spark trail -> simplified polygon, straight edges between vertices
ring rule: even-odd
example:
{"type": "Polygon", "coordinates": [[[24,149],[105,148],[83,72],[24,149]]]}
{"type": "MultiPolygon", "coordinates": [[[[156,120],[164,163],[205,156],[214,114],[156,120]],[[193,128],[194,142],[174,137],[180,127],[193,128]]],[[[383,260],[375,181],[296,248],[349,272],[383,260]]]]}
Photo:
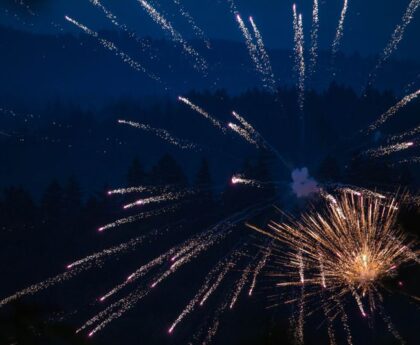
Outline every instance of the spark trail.
{"type": "Polygon", "coordinates": [[[258,49],[254,42],[252,37],[249,31],[241,17],[239,13],[237,13],[236,16],[236,20],[243,35],[245,40],[245,43],[247,47],[249,54],[258,72],[262,75],[264,80],[265,73],[264,69],[260,61],[258,54],[258,49]]]}
{"type": "Polygon", "coordinates": [[[266,86],[271,92],[276,92],[277,88],[275,78],[270,59],[266,50],[262,36],[252,16],[249,20],[253,29],[254,34],[257,44],[258,52],[260,56],[260,59],[263,63],[266,86]]]}
{"type": "Polygon", "coordinates": [[[259,146],[257,142],[255,141],[247,130],[238,125],[233,123],[229,123],[228,126],[231,129],[240,136],[246,140],[246,141],[255,146],[258,148],[259,146]]]}
{"type": "Polygon", "coordinates": [[[373,124],[369,126],[368,131],[368,133],[373,131],[383,124],[389,119],[394,116],[397,112],[406,106],[420,95],[420,89],[406,96],[400,101],[386,112],[379,117],[373,124]]]}
{"type": "MultiPolygon", "coordinates": [[[[294,35],[295,49],[294,47],[295,55],[295,59],[296,69],[298,73],[298,89],[299,93],[298,98],[298,103],[302,113],[304,108],[305,88],[305,77],[306,69],[304,55],[304,44],[303,21],[301,14],[297,15],[296,6],[294,3],[293,8],[293,21],[294,35]]],[[[301,115],[301,121],[303,121],[303,115],[301,115]]]]}
{"type": "Polygon", "coordinates": [[[209,50],[211,47],[211,45],[203,30],[197,25],[194,19],[190,13],[185,9],[181,1],[182,0],[173,0],[173,1],[178,7],[179,11],[181,14],[187,21],[191,26],[193,29],[194,34],[199,38],[203,40],[209,50]]]}
{"type": "Polygon", "coordinates": [[[226,133],[226,129],[222,124],[222,123],[213,117],[204,110],[198,106],[194,104],[188,99],[180,96],[179,98],[178,96],[178,100],[187,105],[193,110],[201,115],[212,123],[212,125],[220,129],[224,134],[226,133]]]}
{"type": "Polygon", "coordinates": [[[403,38],[406,29],[411,22],[414,17],[414,15],[420,4],[420,0],[411,0],[402,18],[401,23],[397,25],[392,35],[390,40],[384,50],[378,62],[371,73],[369,77],[368,85],[372,85],[375,81],[377,72],[391,56],[393,52],[397,50],[399,44],[403,38]]]}
{"type": "Polygon", "coordinates": [[[137,37],[137,35],[128,28],[125,24],[121,23],[118,19],[108,8],[104,6],[100,0],[89,0],[91,3],[102,11],[107,19],[114,25],[121,30],[128,34],[129,37],[133,39],[138,43],[141,45],[142,49],[146,49],[146,43],[145,45],[144,41],[137,37]]]}
{"type": "Polygon", "coordinates": [[[271,254],[271,249],[269,248],[264,254],[256,267],[254,271],[252,281],[251,286],[248,293],[249,296],[252,296],[254,290],[256,286],[257,280],[257,278],[260,273],[265,266],[269,257],[271,254]]]}
{"type": "Polygon", "coordinates": [[[316,68],[318,57],[318,44],[319,22],[319,5],[318,0],[313,0],[312,24],[311,35],[310,61],[310,66],[308,71],[311,76],[314,72],[316,68]]]}
{"type": "Polygon", "coordinates": [[[366,151],[365,154],[374,157],[381,157],[385,156],[414,147],[415,143],[413,142],[403,142],[405,143],[400,143],[388,146],[383,147],[379,147],[379,148],[366,151]]]}
{"type": "Polygon", "coordinates": [[[193,58],[195,62],[194,67],[198,70],[205,72],[208,68],[207,63],[201,55],[191,46],[188,43],[177,30],[173,27],[172,23],[168,20],[161,14],[148,2],[144,0],[137,0],[140,5],[144,8],[149,15],[164,31],[168,32],[171,37],[173,41],[181,45],[184,51],[193,58]]]}
{"type": "Polygon", "coordinates": [[[388,142],[391,142],[400,141],[408,137],[411,137],[416,135],[420,133],[420,126],[418,126],[410,130],[400,134],[392,136],[389,140],[388,138],[388,142]]]}
{"type": "Polygon", "coordinates": [[[125,63],[138,72],[142,72],[149,76],[152,79],[160,83],[161,83],[161,79],[157,76],[150,72],[138,62],[134,60],[128,55],[119,49],[114,43],[110,41],[100,37],[98,33],[90,29],[86,26],[73,19],[68,16],[65,16],[65,19],[69,22],[78,27],[86,33],[92,37],[96,38],[101,45],[106,49],[112,52],[117,56],[125,63]]]}
{"type": "Polygon", "coordinates": [[[185,190],[177,192],[170,192],[163,194],[139,199],[134,202],[127,204],[122,207],[125,209],[129,209],[134,207],[160,203],[170,201],[175,201],[190,195],[194,195],[197,191],[192,189],[190,190],[185,190]]]}
{"type": "Polygon", "coordinates": [[[348,0],[344,0],[343,5],[342,12],[341,10],[340,18],[337,29],[336,33],[332,46],[332,53],[333,57],[337,54],[343,35],[344,28],[344,24],[346,17],[346,16],[348,9],[348,0]]]}
{"type": "MultiPolygon", "coordinates": [[[[168,333],[172,333],[177,325],[182,322],[183,319],[189,314],[194,311],[195,308],[203,298],[203,297],[209,289],[210,284],[216,274],[222,269],[225,264],[223,261],[215,266],[209,273],[200,289],[192,300],[188,304],[174,322],[173,322],[168,331],[168,333]]],[[[223,268],[222,273],[227,270],[223,268]]],[[[228,267],[230,265],[225,265],[228,267]]],[[[202,303],[199,304],[202,305],[202,303]]]]}
{"type": "Polygon", "coordinates": [[[197,145],[186,140],[180,139],[175,137],[165,129],[155,128],[148,125],[136,122],[124,120],[118,120],[118,124],[125,124],[154,134],[158,137],[168,142],[169,143],[182,149],[198,149],[197,145]]]}

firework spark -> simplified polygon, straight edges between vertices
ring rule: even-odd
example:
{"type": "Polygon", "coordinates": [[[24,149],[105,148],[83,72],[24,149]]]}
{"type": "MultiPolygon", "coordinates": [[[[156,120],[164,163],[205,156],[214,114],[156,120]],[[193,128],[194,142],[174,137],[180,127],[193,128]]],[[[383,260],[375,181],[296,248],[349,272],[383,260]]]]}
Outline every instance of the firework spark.
{"type": "Polygon", "coordinates": [[[263,72],[265,76],[266,87],[272,92],[276,92],[276,83],[274,74],[270,60],[266,49],[264,43],[262,36],[252,16],[249,20],[253,29],[254,34],[257,44],[258,52],[260,56],[260,59],[263,63],[264,68],[263,72]]]}
{"type": "Polygon", "coordinates": [[[397,112],[406,106],[420,95],[420,89],[406,96],[400,101],[386,112],[379,117],[373,124],[369,126],[368,131],[369,132],[371,132],[375,130],[389,119],[394,116],[397,112]]]}
{"type": "Polygon", "coordinates": [[[341,10],[340,18],[335,37],[332,46],[332,53],[334,57],[338,51],[341,40],[343,36],[344,27],[344,23],[346,18],[346,16],[348,9],[348,0],[344,0],[343,5],[342,12],[341,10]]]}
{"type": "Polygon", "coordinates": [[[302,15],[297,13],[296,6],[294,3],[293,8],[293,19],[294,37],[295,47],[294,49],[295,53],[295,57],[296,69],[298,73],[298,91],[299,89],[298,103],[302,113],[304,108],[305,86],[305,76],[306,70],[304,54],[304,43],[303,22],[302,15]]]}
{"type": "Polygon", "coordinates": [[[411,22],[414,17],[414,15],[420,4],[420,0],[411,0],[402,18],[402,23],[397,25],[393,33],[389,42],[385,48],[379,60],[374,69],[370,75],[368,85],[372,85],[375,80],[377,72],[389,58],[396,49],[403,38],[406,29],[411,22]]]}
{"type": "Polygon", "coordinates": [[[118,124],[125,124],[154,134],[160,138],[168,142],[173,145],[178,147],[182,149],[197,149],[197,145],[186,140],[180,139],[175,137],[165,129],[155,128],[148,125],[131,121],[123,120],[118,120],[118,124]]]}
{"type": "Polygon", "coordinates": [[[128,36],[135,40],[135,41],[141,45],[142,49],[146,49],[146,45],[144,41],[137,37],[137,36],[134,32],[130,31],[128,27],[124,24],[120,22],[116,16],[106,7],[104,6],[100,0],[89,0],[91,3],[102,11],[107,19],[114,25],[121,30],[128,34],[128,36]]]}
{"type": "Polygon", "coordinates": [[[310,59],[311,64],[310,65],[309,70],[309,74],[313,74],[316,68],[317,61],[318,57],[318,43],[319,21],[319,5],[318,0],[314,0],[313,2],[312,21],[311,38],[310,59]]]}
{"type": "Polygon", "coordinates": [[[381,157],[385,156],[401,151],[406,150],[413,147],[416,144],[413,142],[403,142],[405,143],[400,143],[388,146],[383,147],[379,147],[379,148],[366,151],[365,154],[374,157],[381,157]]]}
{"type": "Polygon", "coordinates": [[[181,1],[182,0],[173,0],[173,1],[178,7],[180,13],[187,21],[190,24],[193,29],[193,31],[196,36],[204,41],[208,49],[210,49],[211,45],[203,30],[197,25],[194,19],[190,13],[185,9],[181,1]]]}
{"type": "Polygon", "coordinates": [[[181,96],[177,99],[187,105],[193,110],[200,114],[211,122],[214,126],[218,128],[224,133],[226,133],[226,129],[222,124],[222,123],[213,117],[204,110],[198,106],[194,104],[188,99],[181,96]]]}
{"type": "Polygon", "coordinates": [[[208,67],[207,63],[201,55],[191,46],[188,43],[177,30],[173,27],[172,23],[168,20],[161,14],[148,2],[144,0],[137,0],[139,3],[146,11],[153,20],[165,31],[169,33],[173,41],[181,45],[184,51],[193,58],[195,62],[194,67],[198,70],[205,72],[208,67]]]}
{"type": "Polygon", "coordinates": [[[257,142],[255,141],[247,130],[238,125],[233,123],[229,123],[228,126],[231,129],[240,136],[244,138],[246,141],[255,146],[258,148],[259,146],[257,142]]]}
{"type": "Polygon", "coordinates": [[[108,50],[112,52],[117,56],[125,63],[138,72],[142,72],[149,76],[152,79],[158,82],[161,82],[161,79],[157,76],[150,72],[143,66],[138,62],[133,59],[128,55],[119,49],[114,43],[110,41],[100,37],[98,33],[90,29],[86,26],[80,23],[74,19],[69,17],[70,16],[65,16],[65,19],[69,22],[78,27],[86,33],[92,37],[96,38],[101,45],[108,50]]]}
{"type": "Polygon", "coordinates": [[[348,193],[341,193],[331,202],[327,203],[323,211],[315,211],[305,214],[298,221],[292,220],[286,223],[270,222],[268,232],[251,225],[249,226],[273,238],[278,245],[275,261],[279,271],[272,274],[286,280],[277,284],[279,287],[294,286],[304,287],[312,290],[314,296],[329,295],[329,298],[321,298],[327,311],[339,307],[344,327],[348,329],[348,337],[351,341],[347,317],[341,302],[346,297],[353,299],[363,317],[367,317],[376,310],[380,294],[381,282],[386,278],[395,276],[399,268],[408,263],[418,261],[417,252],[413,249],[414,243],[408,241],[407,237],[396,227],[398,204],[395,198],[386,201],[376,198],[360,196],[348,193]],[[303,266],[305,271],[303,276],[303,266]]]}

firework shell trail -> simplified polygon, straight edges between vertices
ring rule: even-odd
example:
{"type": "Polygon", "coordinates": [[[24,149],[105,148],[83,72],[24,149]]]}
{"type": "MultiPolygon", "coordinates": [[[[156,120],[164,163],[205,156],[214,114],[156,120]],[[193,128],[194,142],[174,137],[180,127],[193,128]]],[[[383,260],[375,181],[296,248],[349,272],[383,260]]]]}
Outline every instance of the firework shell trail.
{"type": "Polygon", "coordinates": [[[98,33],[90,29],[86,26],[80,23],[74,19],[68,16],[65,16],[65,19],[69,22],[78,27],[86,33],[92,37],[97,39],[100,44],[106,49],[112,52],[121,59],[124,63],[128,65],[136,71],[145,73],[147,75],[152,79],[161,84],[161,79],[157,76],[149,71],[143,66],[138,62],[133,59],[128,55],[122,51],[112,42],[103,38],[99,37],[98,33]]]}
{"type": "Polygon", "coordinates": [[[367,132],[370,133],[374,131],[388,120],[394,116],[395,116],[397,112],[406,106],[420,95],[420,89],[408,95],[407,95],[400,101],[383,114],[372,124],[368,127],[367,132]]]}
{"type": "Polygon", "coordinates": [[[165,31],[169,33],[173,41],[180,44],[185,52],[194,59],[194,68],[206,74],[208,67],[207,63],[203,57],[191,46],[188,43],[177,30],[176,31],[171,22],[169,21],[161,14],[148,2],[144,0],[137,0],[143,9],[144,8],[151,18],[165,31]]]}
{"type": "Polygon", "coordinates": [[[186,140],[180,139],[175,137],[165,129],[155,128],[148,125],[131,121],[122,120],[118,120],[118,124],[125,124],[154,134],[163,140],[167,141],[169,143],[182,149],[198,149],[197,145],[186,140]]]}

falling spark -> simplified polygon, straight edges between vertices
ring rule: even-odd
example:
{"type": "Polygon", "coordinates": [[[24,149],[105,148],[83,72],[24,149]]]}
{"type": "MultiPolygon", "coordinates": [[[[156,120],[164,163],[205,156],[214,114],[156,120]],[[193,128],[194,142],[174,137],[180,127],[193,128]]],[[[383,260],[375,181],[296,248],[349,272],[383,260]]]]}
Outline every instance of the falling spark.
{"type": "Polygon", "coordinates": [[[99,34],[73,19],[68,16],[65,16],[65,19],[79,28],[92,37],[96,38],[101,45],[108,50],[112,52],[117,56],[125,63],[138,72],[142,72],[148,75],[152,79],[158,82],[161,82],[160,78],[148,71],[138,62],[134,60],[128,55],[122,51],[112,42],[103,38],[99,37],[99,34]]]}
{"type": "Polygon", "coordinates": [[[243,178],[243,177],[236,175],[234,175],[231,179],[231,183],[235,185],[237,184],[248,185],[257,187],[261,187],[261,183],[255,180],[243,178]]]}
{"type": "Polygon", "coordinates": [[[276,83],[275,78],[270,59],[266,50],[262,36],[252,16],[249,19],[253,29],[254,35],[256,39],[259,54],[260,58],[263,63],[265,79],[267,86],[265,86],[273,92],[276,92],[276,83]]]}
{"type": "Polygon", "coordinates": [[[122,120],[118,120],[118,124],[125,124],[154,134],[160,138],[168,142],[173,145],[178,147],[182,149],[197,149],[197,145],[196,145],[185,140],[180,139],[173,136],[166,130],[152,127],[148,125],[131,121],[122,120]]]}
{"type": "Polygon", "coordinates": [[[376,121],[371,125],[369,127],[367,132],[371,132],[375,130],[381,125],[386,122],[389,118],[393,117],[397,112],[406,106],[420,95],[420,89],[406,96],[400,101],[386,112],[379,117],[377,121],[376,121]]]}
{"type": "Polygon", "coordinates": [[[86,266],[81,266],[66,272],[60,274],[50,278],[42,282],[29,286],[29,287],[17,292],[9,297],[0,300],[0,308],[25,296],[33,295],[39,292],[69,280],[73,278],[79,274],[90,269],[93,265],[84,265],[86,266]]]}
{"type": "Polygon", "coordinates": [[[233,268],[235,264],[234,262],[231,262],[226,265],[224,270],[220,273],[216,280],[213,284],[208,290],[200,302],[200,306],[203,306],[208,299],[217,289],[221,283],[228,272],[233,268]]]}
{"type": "Polygon", "coordinates": [[[144,206],[144,205],[160,203],[169,201],[173,201],[178,200],[187,196],[192,195],[196,193],[196,190],[183,190],[185,191],[175,192],[171,192],[155,196],[140,199],[135,201],[135,202],[127,204],[123,206],[124,209],[128,209],[139,206],[144,206]]]}
{"type": "Polygon", "coordinates": [[[160,25],[163,30],[169,33],[173,41],[180,44],[185,52],[195,59],[194,67],[198,70],[205,72],[208,68],[207,63],[196,50],[192,47],[187,42],[178,31],[176,31],[171,22],[167,20],[164,16],[157,11],[151,4],[144,0],[137,0],[155,22],[160,25]]]}
{"type": "Polygon", "coordinates": [[[128,27],[124,24],[119,22],[118,18],[106,7],[104,6],[100,0],[89,0],[91,3],[102,11],[108,20],[110,20],[112,24],[119,28],[121,30],[128,34],[128,36],[135,40],[135,41],[141,45],[142,49],[146,48],[146,44],[142,40],[138,38],[136,34],[128,29],[128,27]]]}
{"type": "Polygon", "coordinates": [[[393,153],[394,153],[408,149],[414,146],[414,142],[403,142],[405,143],[400,143],[384,147],[380,147],[376,149],[366,151],[365,154],[374,157],[381,157],[389,155],[393,153]]]}
{"type": "Polygon", "coordinates": [[[311,63],[309,69],[309,74],[313,74],[315,70],[318,58],[318,43],[319,21],[319,5],[318,0],[314,0],[313,3],[312,21],[311,38],[310,59],[311,63]]]}
{"type": "Polygon", "coordinates": [[[234,309],[233,308],[237,301],[239,297],[239,296],[248,280],[249,275],[251,270],[251,265],[250,263],[244,270],[240,280],[239,281],[233,294],[231,302],[229,306],[230,309],[234,309]]]}
{"type": "Polygon", "coordinates": [[[368,84],[371,85],[374,83],[376,76],[377,72],[390,57],[397,48],[404,36],[405,31],[408,26],[411,22],[414,17],[414,15],[420,4],[420,0],[411,0],[402,18],[402,23],[397,25],[390,39],[373,71],[370,75],[368,84]]]}
{"type": "Polygon", "coordinates": [[[211,47],[210,41],[206,38],[206,36],[204,32],[196,23],[194,19],[190,13],[185,9],[181,2],[181,0],[173,0],[173,1],[178,7],[181,14],[187,21],[191,26],[193,29],[194,34],[199,38],[203,40],[206,45],[209,50],[211,47]]]}
{"type": "Polygon", "coordinates": [[[177,99],[187,105],[193,110],[200,114],[211,122],[214,126],[218,128],[224,133],[226,133],[226,129],[225,128],[221,123],[221,122],[214,118],[210,115],[204,110],[198,106],[194,104],[188,99],[181,96],[177,99]]]}
{"type": "Polygon", "coordinates": [[[146,70],[141,64],[134,60],[124,52],[117,48],[117,46],[112,42],[100,37],[98,33],[90,29],[84,25],[69,17],[70,16],[65,16],[65,19],[69,22],[75,25],[82,30],[87,34],[97,39],[100,44],[105,48],[113,52],[117,56],[125,63],[138,72],[142,72],[148,75],[152,79],[158,82],[162,82],[159,77],[146,70]]]}
{"type": "MultiPolygon", "coordinates": [[[[294,3],[293,8],[293,20],[295,49],[295,55],[296,69],[298,72],[298,89],[299,91],[298,102],[301,112],[303,112],[304,105],[305,89],[305,70],[304,47],[304,43],[303,22],[301,14],[297,15],[296,6],[294,3]]],[[[303,115],[301,115],[301,120],[303,123],[303,115]]]]}
{"type": "Polygon", "coordinates": [[[152,210],[147,212],[143,212],[139,214],[123,218],[117,220],[102,226],[97,230],[101,232],[119,227],[123,225],[133,223],[142,220],[166,214],[170,212],[174,212],[177,208],[178,210],[179,205],[171,205],[169,206],[160,208],[156,210],[152,210]]]}
{"type": "Polygon", "coordinates": [[[269,257],[271,254],[271,249],[268,249],[262,257],[255,269],[253,275],[251,286],[248,293],[249,296],[252,296],[254,290],[256,286],[257,280],[257,278],[261,271],[265,266],[269,257]]]}
{"type": "MultiPolygon", "coordinates": [[[[173,322],[168,331],[168,333],[172,333],[177,325],[182,322],[183,319],[189,314],[194,311],[195,308],[199,303],[202,298],[203,300],[203,296],[209,288],[210,283],[213,279],[216,273],[220,271],[226,263],[223,262],[216,265],[209,273],[200,289],[192,300],[188,304],[174,322],[173,322]]],[[[226,267],[218,277],[224,272],[227,272],[226,267]]],[[[229,269],[230,265],[229,264],[225,266],[229,269]]],[[[202,303],[199,304],[202,305],[202,303]]]]}
{"type": "Polygon", "coordinates": [[[388,141],[389,142],[401,141],[402,140],[408,137],[411,137],[420,133],[420,126],[415,127],[415,128],[405,132],[404,133],[392,136],[388,141]]]}
{"type": "Polygon", "coordinates": [[[339,22],[334,40],[332,46],[332,53],[334,57],[337,54],[341,40],[343,36],[344,24],[348,8],[348,0],[344,0],[343,7],[341,13],[339,22]]]}
{"type": "MultiPolygon", "coordinates": [[[[271,92],[274,86],[267,84],[266,71],[259,57],[259,49],[254,42],[252,37],[248,29],[242,19],[239,13],[236,14],[236,19],[238,23],[240,29],[244,37],[246,46],[248,50],[250,56],[255,66],[257,71],[261,74],[263,82],[264,82],[264,86],[269,88],[271,92]]],[[[274,88],[275,91],[275,85],[274,88]]]]}
{"type": "Polygon", "coordinates": [[[249,132],[245,129],[236,124],[232,123],[229,123],[228,126],[231,129],[236,133],[243,138],[249,143],[256,146],[258,148],[259,146],[257,142],[253,139],[249,132]]]}

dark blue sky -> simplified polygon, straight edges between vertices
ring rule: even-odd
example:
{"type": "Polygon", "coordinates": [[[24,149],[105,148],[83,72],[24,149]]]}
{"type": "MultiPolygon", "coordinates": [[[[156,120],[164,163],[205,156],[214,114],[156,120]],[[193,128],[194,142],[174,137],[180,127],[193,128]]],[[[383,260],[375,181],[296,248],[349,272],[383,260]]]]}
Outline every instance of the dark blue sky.
{"type": "MultiPolygon", "coordinates": [[[[384,48],[396,25],[401,22],[401,18],[410,0],[350,0],[348,14],[346,18],[342,48],[345,52],[358,51],[364,55],[378,53],[384,48]]],[[[15,0],[5,0],[0,11],[0,23],[36,32],[57,33],[60,27],[63,31],[76,32],[74,28],[62,19],[67,14],[95,29],[112,29],[113,27],[104,17],[101,11],[93,7],[88,0],[44,0],[26,1],[32,4],[36,16],[29,15],[23,11],[16,12],[16,6],[7,6],[7,3],[12,4],[15,0]],[[9,12],[4,11],[8,7],[9,12]]],[[[253,15],[264,37],[267,46],[274,48],[292,48],[291,18],[292,14],[292,3],[296,2],[299,10],[303,12],[307,40],[311,23],[312,0],[234,0],[242,16],[253,15]]],[[[197,23],[209,37],[233,40],[243,40],[230,11],[227,0],[181,0],[182,5],[194,16],[197,23]]],[[[110,8],[121,20],[140,35],[149,35],[155,37],[164,37],[164,33],[150,18],[138,4],[137,0],[102,0],[103,4],[110,8]]],[[[322,48],[328,48],[334,36],[343,2],[342,0],[320,0],[320,40],[322,48]]],[[[420,59],[420,46],[417,42],[420,31],[420,13],[417,13],[409,27],[396,55],[402,57],[414,59],[420,59]]],[[[188,38],[192,37],[192,30],[178,11],[172,0],[153,0],[159,11],[165,13],[179,31],[188,38]]]]}

